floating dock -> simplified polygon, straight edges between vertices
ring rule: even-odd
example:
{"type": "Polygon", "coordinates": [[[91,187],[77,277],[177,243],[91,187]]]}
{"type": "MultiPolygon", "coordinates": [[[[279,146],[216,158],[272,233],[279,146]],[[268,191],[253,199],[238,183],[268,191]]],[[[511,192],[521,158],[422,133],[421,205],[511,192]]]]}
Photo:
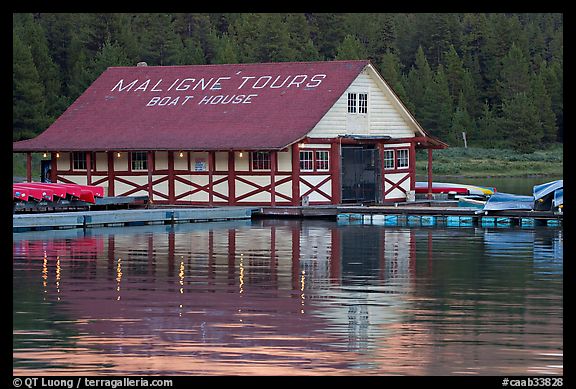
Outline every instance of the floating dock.
{"type": "Polygon", "coordinates": [[[255,217],[274,218],[322,218],[336,221],[341,224],[368,224],[392,226],[452,226],[456,227],[477,226],[495,227],[518,226],[526,227],[541,226],[561,227],[563,222],[563,214],[547,211],[512,210],[488,212],[479,212],[478,208],[456,207],[454,202],[438,202],[402,203],[395,206],[302,206],[270,207],[237,207],[233,206],[208,208],[167,207],[147,209],[133,209],[39,213],[13,215],[13,232],[58,229],[129,226],[156,224],[169,224],[248,219],[255,217]]]}
{"type": "Polygon", "coordinates": [[[537,226],[541,225],[556,226],[561,226],[563,221],[563,214],[547,211],[508,210],[489,212],[479,212],[478,208],[456,206],[458,201],[432,202],[428,201],[414,204],[404,203],[400,205],[390,206],[326,206],[308,207],[304,206],[296,207],[264,207],[254,213],[257,217],[309,217],[334,219],[341,223],[364,224],[375,224],[411,226],[433,226],[437,225],[456,226],[537,226]]]}
{"type": "Polygon", "coordinates": [[[253,207],[221,207],[217,208],[176,208],[142,209],[103,211],[86,211],[31,214],[13,214],[13,232],[18,232],[38,230],[81,228],[131,226],[158,224],[190,223],[199,222],[250,219],[257,208],[253,207]]]}

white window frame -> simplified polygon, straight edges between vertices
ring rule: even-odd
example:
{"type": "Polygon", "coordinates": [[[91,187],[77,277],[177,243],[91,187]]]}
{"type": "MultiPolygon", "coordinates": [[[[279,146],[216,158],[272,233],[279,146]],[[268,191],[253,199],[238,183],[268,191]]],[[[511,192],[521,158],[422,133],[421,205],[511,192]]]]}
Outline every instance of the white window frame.
{"type": "Polygon", "coordinates": [[[314,167],[317,171],[321,172],[325,172],[330,170],[330,152],[327,150],[316,150],[315,153],[315,160],[314,167]],[[325,168],[319,168],[320,164],[325,164],[325,168]],[[319,157],[322,155],[324,157],[319,157]]]}
{"type": "Polygon", "coordinates": [[[314,152],[311,150],[300,150],[300,171],[306,172],[310,172],[314,171],[314,152]]]}
{"type": "Polygon", "coordinates": [[[87,170],[86,159],[86,152],[80,151],[76,152],[72,152],[72,170],[77,171],[83,171],[87,170]],[[77,157],[82,157],[80,158],[77,157]]]}
{"type": "Polygon", "coordinates": [[[130,163],[131,171],[147,171],[148,169],[148,156],[146,151],[132,151],[134,152],[130,152],[130,163]]]}
{"type": "Polygon", "coordinates": [[[385,148],[384,153],[384,169],[387,170],[394,170],[395,168],[395,154],[394,150],[386,150],[385,148]]]}
{"type": "Polygon", "coordinates": [[[398,169],[405,168],[409,168],[409,149],[397,149],[396,152],[396,166],[398,169]]]}
{"type": "Polygon", "coordinates": [[[349,92],[347,96],[347,112],[353,114],[357,113],[357,93],[353,92],[349,92]]]}
{"type": "Polygon", "coordinates": [[[252,171],[271,171],[271,159],[270,152],[264,151],[251,152],[250,167],[252,171]],[[268,167],[260,167],[256,166],[261,162],[263,166],[267,164],[268,167]]]}
{"type": "Polygon", "coordinates": [[[368,93],[358,93],[358,113],[361,114],[367,114],[368,110],[368,93]]]}

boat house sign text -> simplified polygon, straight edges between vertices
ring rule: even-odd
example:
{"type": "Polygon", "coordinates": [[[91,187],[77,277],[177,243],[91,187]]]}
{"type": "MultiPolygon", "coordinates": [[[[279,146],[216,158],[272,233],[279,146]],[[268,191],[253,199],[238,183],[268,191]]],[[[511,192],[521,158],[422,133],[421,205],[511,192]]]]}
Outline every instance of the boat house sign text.
{"type": "Polygon", "coordinates": [[[290,89],[299,88],[305,90],[310,90],[319,87],[327,74],[315,74],[310,76],[305,74],[283,76],[274,76],[270,75],[233,77],[229,76],[206,78],[185,78],[168,81],[162,79],[154,80],[150,79],[140,80],[136,79],[129,82],[121,78],[110,91],[120,93],[136,93],[149,92],[153,94],[146,105],[148,107],[175,106],[182,106],[193,103],[201,105],[236,104],[251,104],[258,95],[258,90],[269,89],[290,89]],[[233,91],[226,94],[218,94],[218,91],[229,90],[233,91]],[[207,92],[198,96],[191,92],[207,92]]]}

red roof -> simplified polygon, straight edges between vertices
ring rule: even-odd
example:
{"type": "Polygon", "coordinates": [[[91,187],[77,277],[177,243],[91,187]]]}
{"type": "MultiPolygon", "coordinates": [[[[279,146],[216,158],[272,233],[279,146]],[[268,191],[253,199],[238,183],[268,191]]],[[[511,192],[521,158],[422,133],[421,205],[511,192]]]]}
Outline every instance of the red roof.
{"type": "Polygon", "coordinates": [[[297,62],[246,64],[171,66],[113,67],[107,69],[47,130],[35,138],[13,143],[13,151],[147,150],[178,150],[281,149],[302,139],[320,120],[369,62],[362,61],[297,62]]]}

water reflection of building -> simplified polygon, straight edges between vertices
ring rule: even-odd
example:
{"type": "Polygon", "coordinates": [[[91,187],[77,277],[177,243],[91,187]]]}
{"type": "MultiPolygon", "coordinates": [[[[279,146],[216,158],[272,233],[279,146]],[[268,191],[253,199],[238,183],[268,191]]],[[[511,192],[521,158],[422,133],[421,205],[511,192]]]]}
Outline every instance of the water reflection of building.
{"type": "MultiPolygon", "coordinates": [[[[377,231],[346,233],[334,224],[321,222],[303,225],[279,221],[265,221],[258,225],[246,223],[218,224],[211,228],[196,225],[158,226],[93,230],[77,237],[78,231],[61,231],[53,240],[25,239],[26,235],[15,236],[13,250],[15,258],[28,258],[27,268],[34,272],[39,264],[33,260],[46,258],[47,266],[39,274],[39,282],[47,282],[48,298],[57,296],[51,288],[54,277],[53,267],[57,256],[63,264],[62,286],[58,296],[78,318],[115,318],[119,320],[88,320],[83,324],[87,332],[124,337],[141,336],[160,331],[163,338],[175,341],[232,341],[229,325],[236,325],[272,327],[292,340],[293,345],[299,344],[298,338],[314,341],[314,334],[338,339],[330,344],[349,343],[348,350],[365,350],[371,333],[378,325],[399,320],[397,295],[410,289],[410,272],[415,260],[411,231],[381,229],[377,231]],[[276,294],[275,298],[258,298],[259,293],[276,294]],[[371,292],[362,289],[363,283],[375,285],[371,292]],[[89,280],[80,286],[69,287],[79,280],[89,280]],[[383,281],[390,283],[379,289],[376,285],[383,281]],[[165,328],[182,329],[178,331],[162,332],[165,328]],[[193,334],[183,328],[196,328],[193,334]],[[373,236],[369,242],[363,241],[366,236],[373,236]]],[[[262,343],[246,334],[240,342],[244,348],[262,343]]]]}
{"type": "MultiPolygon", "coordinates": [[[[248,352],[272,365],[276,361],[294,360],[292,373],[297,372],[296,362],[329,361],[330,366],[355,366],[359,372],[378,364],[377,370],[403,374],[450,373],[455,371],[445,363],[457,361],[462,368],[481,357],[485,372],[498,371],[495,365],[507,355],[499,346],[504,335],[509,343],[531,344],[533,334],[561,327],[561,306],[557,317],[542,323],[537,310],[527,310],[523,292],[518,294],[519,301],[510,300],[510,288],[522,290],[534,285],[528,274],[545,275],[561,270],[562,231],[448,230],[435,236],[435,229],[410,229],[361,226],[340,227],[332,223],[267,220],[259,223],[244,222],[100,229],[96,230],[51,232],[53,239],[33,239],[42,234],[14,234],[13,252],[20,268],[26,268],[49,299],[74,317],[81,333],[90,335],[81,346],[114,354],[115,363],[121,363],[118,354],[132,354],[134,363],[151,363],[169,369],[168,358],[179,361],[173,371],[186,371],[186,363],[200,355],[215,359],[210,368],[227,370],[218,363],[220,354],[242,358],[248,352]],[[439,273],[448,273],[460,280],[463,271],[485,276],[469,284],[448,285],[439,273]],[[513,264],[520,271],[512,281],[509,273],[501,271],[502,265],[513,264]],[[535,261],[515,260],[519,252],[527,252],[535,261]],[[505,328],[500,324],[511,317],[518,323],[505,328]],[[475,248],[463,257],[458,245],[475,248]],[[486,356],[477,356],[481,344],[486,356]],[[493,277],[507,278],[504,284],[493,277]]],[[[550,343],[553,354],[556,338],[552,333],[550,343]]]]}

